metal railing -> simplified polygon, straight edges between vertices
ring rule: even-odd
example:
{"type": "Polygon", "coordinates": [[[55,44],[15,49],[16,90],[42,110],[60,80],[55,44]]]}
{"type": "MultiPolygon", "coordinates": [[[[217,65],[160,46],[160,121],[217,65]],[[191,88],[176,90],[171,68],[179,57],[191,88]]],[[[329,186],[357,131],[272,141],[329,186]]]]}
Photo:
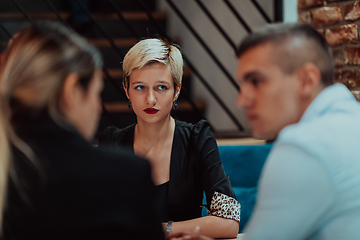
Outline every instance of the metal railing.
{"type": "MultiPolygon", "coordinates": [[[[175,4],[172,0],[165,0],[187,28],[193,35],[197,39],[200,44],[209,55],[210,57],[216,64],[235,88],[239,91],[241,90],[239,86],[231,75],[200,36],[191,24],[175,4]]],[[[209,19],[212,24],[217,28],[220,33],[226,40],[230,46],[236,53],[236,46],[229,37],[224,30],[211,14],[205,6],[200,0],[194,0],[199,5],[201,9],[209,19]]],[[[204,84],[207,89],[227,114],[240,131],[245,130],[241,124],[231,112],[206,81],[199,78],[202,83],[204,84]]],[[[234,7],[228,0],[223,0],[226,5],[231,11],[245,29],[250,33],[251,29],[234,7]]],[[[264,19],[270,24],[271,20],[267,14],[258,3],[256,0],[250,0],[259,12],[264,19]]],[[[280,13],[278,9],[279,7],[282,11],[282,1],[274,1],[274,8],[278,10],[273,14],[275,15],[280,13]]],[[[187,62],[189,61],[185,58],[184,58],[187,62]]],[[[141,2],[143,0],[137,0],[141,2]]],[[[275,17],[276,20],[279,17],[275,17]]],[[[198,74],[194,73],[198,76],[198,74]]]]}

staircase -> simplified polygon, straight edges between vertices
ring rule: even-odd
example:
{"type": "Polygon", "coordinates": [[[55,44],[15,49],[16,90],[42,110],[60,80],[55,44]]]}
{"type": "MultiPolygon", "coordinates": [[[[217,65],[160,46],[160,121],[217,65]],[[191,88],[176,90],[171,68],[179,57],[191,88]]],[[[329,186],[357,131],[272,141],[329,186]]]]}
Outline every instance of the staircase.
{"type": "MultiPolygon", "coordinates": [[[[101,51],[104,61],[104,87],[102,97],[104,109],[99,127],[99,131],[110,125],[114,125],[121,128],[136,122],[136,116],[127,106],[127,99],[121,85],[122,79],[122,71],[120,63],[126,53],[138,40],[119,18],[107,1],[95,1],[90,1],[89,10],[100,25],[113,40],[118,50],[115,50],[108,40],[104,37],[98,29],[93,25],[94,35],[86,39],[101,51]]],[[[15,0],[33,21],[48,20],[59,21],[59,16],[64,20],[69,18],[71,9],[70,0],[15,0]],[[58,11],[58,15],[53,11],[52,7],[58,11]]],[[[182,88],[180,96],[178,100],[178,109],[171,111],[174,118],[185,121],[194,123],[203,118],[206,105],[202,102],[190,103],[191,95],[191,72],[186,66],[184,72],[182,88]]],[[[147,37],[155,37],[158,31],[149,20],[147,15],[136,1],[120,0],[112,1],[120,11],[125,19],[135,30],[138,36],[142,38],[147,37]]],[[[0,0],[0,22],[9,33],[14,34],[22,28],[30,24],[24,14],[12,0],[0,0]]],[[[156,0],[147,0],[146,3],[153,15],[160,25],[166,28],[166,14],[156,10],[156,0]]],[[[9,39],[6,33],[0,28],[0,54],[3,52],[9,39]]]]}

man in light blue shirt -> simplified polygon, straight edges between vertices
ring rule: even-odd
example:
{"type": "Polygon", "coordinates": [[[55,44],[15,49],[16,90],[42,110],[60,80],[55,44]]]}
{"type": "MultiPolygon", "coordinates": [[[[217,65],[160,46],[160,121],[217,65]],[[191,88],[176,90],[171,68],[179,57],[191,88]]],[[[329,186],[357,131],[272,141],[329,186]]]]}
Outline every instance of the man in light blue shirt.
{"type": "MultiPolygon", "coordinates": [[[[245,235],[240,238],[244,240],[356,240],[360,240],[360,105],[346,87],[341,84],[333,84],[334,66],[331,51],[323,37],[310,26],[299,24],[272,24],[252,33],[241,42],[238,51],[238,67],[237,76],[241,89],[237,104],[244,109],[254,137],[262,139],[276,139],[262,172],[259,182],[258,197],[253,214],[245,229],[245,235]]],[[[184,233],[179,236],[185,239],[209,239],[197,233],[184,233]]]]}
{"type": "Polygon", "coordinates": [[[240,107],[244,107],[254,137],[264,139],[272,139],[277,136],[276,141],[263,169],[259,183],[258,199],[252,216],[245,230],[245,240],[284,240],[313,239],[360,240],[360,106],[348,89],[342,84],[333,84],[334,69],[331,51],[322,36],[310,26],[299,24],[273,24],[258,30],[244,39],[238,49],[238,67],[237,76],[241,89],[237,102],[240,107]]]}

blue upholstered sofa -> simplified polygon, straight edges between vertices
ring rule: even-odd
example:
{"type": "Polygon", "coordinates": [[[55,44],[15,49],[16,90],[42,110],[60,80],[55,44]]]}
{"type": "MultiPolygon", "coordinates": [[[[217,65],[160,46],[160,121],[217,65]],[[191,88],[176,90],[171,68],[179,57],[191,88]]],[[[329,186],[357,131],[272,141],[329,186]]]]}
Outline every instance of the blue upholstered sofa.
{"type": "MultiPolygon", "coordinates": [[[[244,227],[251,215],[255,203],[257,191],[257,185],[262,168],[271,148],[272,144],[253,145],[220,145],[219,150],[222,162],[226,173],[229,177],[237,199],[241,205],[241,218],[239,228],[239,232],[242,232],[244,227]]],[[[203,215],[207,215],[206,209],[203,209],[203,215]]]]}

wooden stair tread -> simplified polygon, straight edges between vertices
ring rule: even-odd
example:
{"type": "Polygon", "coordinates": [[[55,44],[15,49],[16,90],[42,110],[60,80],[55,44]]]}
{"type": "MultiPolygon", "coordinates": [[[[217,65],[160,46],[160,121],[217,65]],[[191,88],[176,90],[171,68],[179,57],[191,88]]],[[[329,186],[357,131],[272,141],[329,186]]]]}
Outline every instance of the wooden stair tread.
{"type": "MultiPolygon", "coordinates": [[[[111,103],[104,103],[105,108],[107,111],[112,113],[117,112],[129,112],[133,111],[128,108],[128,103],[126,102],[113,102],[111,103]]],[[[189,111],[193,110],[192,106],[191,105],[188,101],[179,101],[178,104],[178,108],[172,111],[184,111],[188,110],[189,111]]],[[[195,104],[198,109],[205,109],[206,105],[205,102],[201,101],[195,101],[195,104]]]]}
{"type": "MultiPolygon", "coordinates": [[[[129,48],[136,44],[139,40],[139,39],[129,37],[131,38],[113,38],[113,40],[117,47],[129,48]]],[[[108,47],[111,48],[112,46],[108,40],[104,38],[100,39],[87,39],[88,42],[93,45],[99,48],[104,48],[108,47]]],[[[8,44],[8,40],[7,39],[5,40],[0,40],[0,46],[5,46],[8,44]]]]}
{"type": "MultiPolygon", "coordinates": [[[[117,39],[113,39],[114,43],[119,47],[132,47],[136,42],[137,44],[138,40],[137,38],[119,38],[117,39]]],[[[109,41],[105,39],[87,39],[89,43],[90,43],[96,46],[97,47],[112,47],[109,41]]]]}
{"type": "MultiPolygon", "coordinates": [[[[125,47],[129,48],[136,44],[139,40],[140,39],[134,38],[113,38],[114,43],[119,47],[125,47]]],[[[96,46],[97,47],[112,47],[110,43],[107,39],[103,38],[101,39],[87,39],[88,42],[96,46]]],[[[177,40],[174,42],[178,44],[180,42],[177,40]]]]}
{"type": "MultiPolygon", "coordinates": [[[[123,70],[119,69],[107,69],[109,74],[112,78],[122,78],[123,76],[123,70]]],[[[187,77],[191,76],[192,72],[190,69],[185,67],[184,69],[183,76],[183,77],[187,77]]]]}
{"type": "MultiPolygon", "coordinates": [[[[122,12],[123,15],[126,20],[133,20],[137,21],[144,20],[150,20],[145,12],[122,12]]],[[[58,19],[55,13],[51,12],[27,12],[30,18],[37,20],[42,19],[58,19]]],[[[0,13],[0,20],[19,20],[26,19],[24,15],[20,12],[7,12],[5,13],[0,13]]],[[[93,13],[93,16],[98,20],[119,20],[119,19],[116,13],[93,13]]],[[[167,16],[165,12],[152,12],[153,17],[157,20],[165,20],[167,16]]],[[[69,17],[70,13],[68,12],[61,12],[60,14],[62,18],[66,19],[69,17]]]]}

